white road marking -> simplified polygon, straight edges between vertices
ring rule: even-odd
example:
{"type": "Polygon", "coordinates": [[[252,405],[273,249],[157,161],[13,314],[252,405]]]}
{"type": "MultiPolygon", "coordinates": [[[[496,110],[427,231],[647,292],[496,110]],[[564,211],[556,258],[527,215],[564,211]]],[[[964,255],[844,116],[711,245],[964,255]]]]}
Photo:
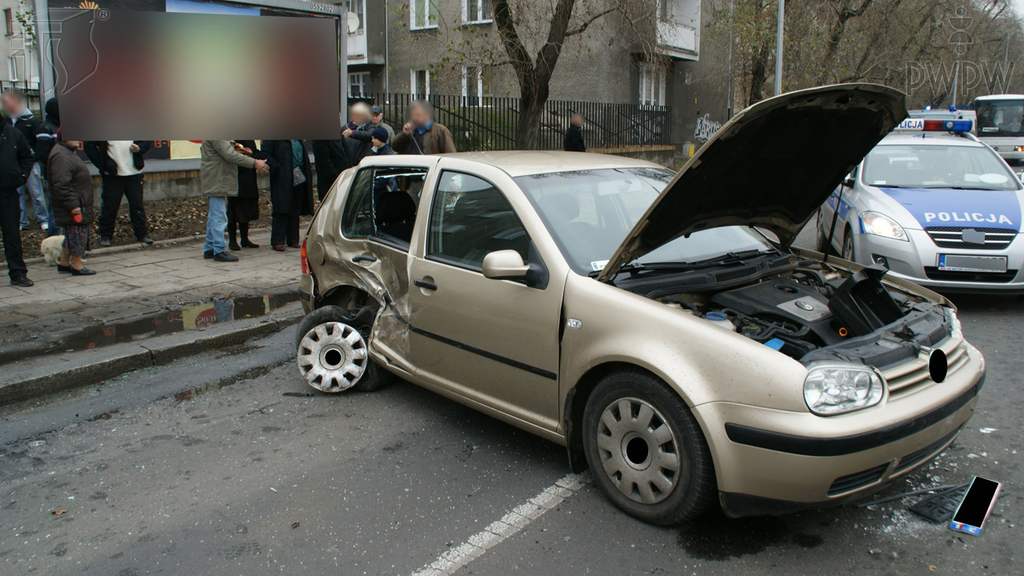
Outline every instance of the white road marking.
{"type": "Polygon", "coordinates": [[[507,539],[538,518],[561,503],[583,487],[590,481],[589,473],[567,475],[526,502],[512,509],[499,520],[492,523],[482,531],[469,537],[466,542],[452,547],[440,555],[437,559],[415,572],[411,576],[445,576],[453,573],[482,555],[489,549],[507,539]]]}

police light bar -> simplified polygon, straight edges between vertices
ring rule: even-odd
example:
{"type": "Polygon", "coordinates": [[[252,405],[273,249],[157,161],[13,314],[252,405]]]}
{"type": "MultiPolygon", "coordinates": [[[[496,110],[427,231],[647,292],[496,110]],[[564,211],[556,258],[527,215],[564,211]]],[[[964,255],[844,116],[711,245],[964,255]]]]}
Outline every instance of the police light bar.
{"type": "Polygon", "coordinates": [[[907,118],[896,127],[895,130],[902,131],[939,132],[952,132],[957,133],[970,132],[974,123],[970,120],[949,120],[931,119],[907,118]]]}

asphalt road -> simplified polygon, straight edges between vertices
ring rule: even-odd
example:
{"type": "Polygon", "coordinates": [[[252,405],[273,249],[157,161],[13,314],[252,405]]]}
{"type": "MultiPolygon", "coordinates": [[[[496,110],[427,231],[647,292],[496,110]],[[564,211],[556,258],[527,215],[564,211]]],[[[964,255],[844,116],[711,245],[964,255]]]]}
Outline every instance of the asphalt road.
{"type": "Polygon", "coordinates": [[[459,558],[462,542],[477,542],[484,529],[502,518],[523,524],[517,533],[489,541],[487,550],[457,573],[482,575],[527,574],[1020,574],[1024,488],[1024,402],[1022,398],[1024,298],[960,297],[957,301],[967,337],[986,354],[990,373],[977,413],[955,445],[930,466],[886,489],[882,496],[984,476],[1004,482],[1007,491],[981,537],[969,537],[919,519],[905,509],[915,498],[865,507],[814,511],[782,517],[729,520],[716,512],[689,526],[667,529],[646,525],[617,512],[591,483],[570,477],[563,449],[404,382],[373,394],[319,395],[305,385],[292,364],[290,329],[230,350],[200,355],[36,404],[0,408],[0,574],[9,575],[269,574],[274,573],[411,575],[441,558],[459,558]],[[505,516],[514,509],[528,516],[505,516]]]}

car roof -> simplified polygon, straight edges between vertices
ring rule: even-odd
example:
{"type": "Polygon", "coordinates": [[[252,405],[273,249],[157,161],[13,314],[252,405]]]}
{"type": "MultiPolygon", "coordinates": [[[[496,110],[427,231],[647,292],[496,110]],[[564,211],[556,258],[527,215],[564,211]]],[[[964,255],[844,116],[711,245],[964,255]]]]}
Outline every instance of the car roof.
{"type": "Polygon", "coordinates": [[[894,145],[913,145],[918,146],[923,145],[946,146],[983,147],[984,144],[969,138],[942,132],[893,132],[886,136],[877,146],[894,145]]]}
{"type": "Polygon", "coordinates": [[[647,161],[609,154],[551,151],[491,151],[487,152],[465,152],[441,155],[446,157],[485,164],[501,169],[513,177],[545,173],[589,170],[627,168],[651,168],[666,169],[662,165],[647,161]]]}

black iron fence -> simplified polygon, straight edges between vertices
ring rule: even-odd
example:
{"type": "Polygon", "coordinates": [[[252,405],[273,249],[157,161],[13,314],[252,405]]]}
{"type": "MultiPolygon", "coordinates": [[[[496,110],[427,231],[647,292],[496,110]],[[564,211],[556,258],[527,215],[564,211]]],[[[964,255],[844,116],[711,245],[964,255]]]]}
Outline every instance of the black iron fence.
{"type": "MultiPolygon", "coordinates": [[[[550,150],[562,149],[564,134],[574,113],[582,113],[586,119],[583,135],[588,148],[612,148],[671,144],[670,129],[671,111],[669,107],[573,101],[549,100],[545,105],[540,127],[538,148],[550,150]]],[[[508,150],[517,148],[516,136],[519,119],[520,99],[508,97],[472,97],[445,95],[431,95],[426,97],[434,106],[435,120],[449,128],[459,151],[484,150],[508,150]]],[[[419,97],[406,94],[385,94],[379,93],[350,98],[350,102],[363,101],[382,107],[387,121],[397,132],[407,117],[410,104],[419,97]]]]}

